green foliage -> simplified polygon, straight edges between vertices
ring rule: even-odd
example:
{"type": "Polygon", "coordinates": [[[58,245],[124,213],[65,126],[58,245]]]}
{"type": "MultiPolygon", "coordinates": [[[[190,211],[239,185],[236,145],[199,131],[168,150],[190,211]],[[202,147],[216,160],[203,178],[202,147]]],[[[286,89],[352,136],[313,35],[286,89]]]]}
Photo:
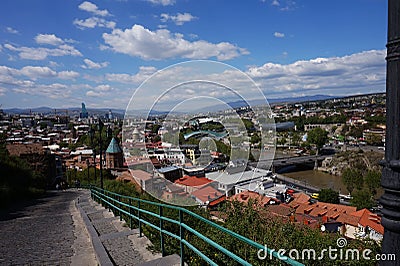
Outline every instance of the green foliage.
{"type": "Polygon", "coordinates": [[[3,141],[0,144],[0,207],[6,206],[10,203],[24,198],[31,197],[43,192],[46,186],[46,180],[42,173],[32,170],[28,162],[20,158],[13,156],[9,156],[3,141]]]}
{"type": "MultiPolygon", "coordinates": [[[[81,171],[77,171],[76,169],[68,169],[66,173],[67,181],[70,185],[74,185],[75,180],[79,180],[82,186],[83,185],[87,185],[91,184],[93,185],[100,186],[100,170],[93,167],[89,167],[89,169],[85,169],[81,171]]],[[[115,177],[110,173],[112,172],[108,169],[103,169],[102,172],[103,178],[103,182],[106,182],[106,180],[113,180],[115,177]]]]}
{"type": "MultiPolygon", "coordinates": [[[[91,125],[92,128],[94,133],[92,138],[89,133],[84,135],[80,136],[77,142],[78,143],[73,143],[68,145],[69,149],[74,150],[78,147],[84,146],[93,148],[98,150],[100,145],[100,133],[97,128],[93,125],[91,125]]],[[[101,148],[104,152],[106,150],[114,134],[107,136],[107,127],[103,127],[101,133],[101,148]]]]}
{"type": "Polygon", "coordinates": [[[259,143],[261,140],[261,138],[259,134],[258,133],[254,133],[254,135],[253,133],[250,139],[250,142],[253,144],[259,143]]]}
{"type": "Polygon", "coordinates": [[[363,130],[366,128],[363,126],[351,126],[349,129],[348,135],[353,137],[356,138],[362,138],[363,136],[363,130]]]}
{"type": "Polygon", "coordinates": [[[382,175],[380,171],[373,170],[369,170],[365,176],[364,179],[365,184],[367,187],[370,193],[371,193],[374,195],[376,194],[377,190],[381,185],[380,183],[381,181],[381,175],[382,175]]]}
{"type": "Polygon", "coordinates": [[[381,136],[377,134],[374,134],[370,133],[372,134],[367,134],[366,136],[366,140],[367,144],[372,145],[382,145],[382,138],[381,136]]]}
{"type": "Polygon", "coordinates": [[[206,130],[211,131],[220,132],[224,131],[225,128],[224,127],[221,123],[217,122],[206,122],[208,123],[204,123],[200,124],[199,129],[202,130],[206,130]]]}
{"type": "Polygon", "coordinates": [[[353,193],[352,194],[351,205],[357,207],[357,209],[362,209],[364,208],[371,209],[375,204],[372,193],[370,191],[363,189],[361,190],[357,190],[353,193]]]}
{"type": "Polygon", "coordinates": [[[217,151],[222,153],[229,157],[231,153],[231,147],[228,145],[227,145],[221,141],[215,141],[215,143],[217,147],[217,151]]]}
{"type": "MultiPolygon", "coordinates": [[[[305,116],[293,117],[289,119],[294,122],[298,130],[304,130],[304,125],[307,124],[342,124],[346,122],[347,118],[345,115],[333,115],[335,116],[323,117],[315,116],[306,118],[305,116]]],[[[287,120],[282,120],[285,121],[287,120]]]]}
{"type": "Polygon", "coordinates": [[[291,141],[294,146],[298,146],[300,143],[302,139],[302,137],[299,132],[293,132],[292,135],[292,137],[291,141]]]}
{"type": "MultiPolygon", "coordinates": [[[[275,250],[283,249],[287,252],[292,249],[297,249],[300,253],[299,261],[307,265],[375,265],[374,261],[352,260],[341,261],[337,260],[330,260],[326,253],[322,260],[301,260],[301,251],[305,249],[315,249],[317,258],[323,250],[337,247],[336,241],[340,236],[336,234],[323,234],[319,229],[315,229],[295,223],[284,221],[280,218],[267,215],[268,209],[255,209],[256,202],[251,202],[246,206],[238,202],[226,203],[219,210],[225,220],[220,225],[234,232],[275,250]]],[[[283,263],[275,259],[260,260],[257,255],[258,250],[239,240],[220,231],[208,224],[185,214],[182,219],[184,223],[204,236],[236,254],[253,265],[279,265],[283,263]]],[[[198,237],[186,230],[185,239],[217,264],[222,265],[239,265],[239,264],[198,237]]],[[[135,186],[112,180],[105,182],[106,188],[118,193],[156,202],[160,202],[147,194],[136,191],[135,186]]],[[[361,250],[371,249],[371,257],[380,252],[380,246],[374,241],[351,240],[345,248],[361,250]]],[[[147,225],[142,224],[142,232],[149,238],[153,245],[152,250],[160,251],[160,232],[147,225]]],[[[165,251],[166,255],[173,254],[179,254],[179,241],[165,234],[164,235],[165,251]]],[[[189,249],[185,247],[185,262],[189,265],[205,265],[204,261],[197,255],[189,249]]],[[[163,216],[179,221],[179,214],[177,210],[163,207],[163,216]]],[[[162,228],[179,236],[179,226],[164,220],[162,228]]],[[[197,207],[190,207],[189,210],[205,218],[210,220],[210,212],[197,207]]],[[[154,213],[159,213],[159,207],[142,202],[140,207],[154,213]]],[[[143,213],[142,218],[157,226],[159,225],[159,218],[143,213]]],[[[128,216],[122,215],[126,222],[136,229],[138,225],[136,220],[131,220],[128,216]]],[[[138,206],[135,200],[121,199],[123,202],[138,206]]]]}
{"type": "Polygon", "coordinates": [[[328,141],[328,132],[319,127],[318,127],[309,131],[307,135],[307,141],[313,144],[315,144],[318,150],[322,148],[324,144],[328,141]]]}
{"type": "Polygon", "coordinates": [[[386,124],[386,116],[381,115],[378,115],[374,116],[366,116],[365,119],[367,121],[373,123],[386,124]]]}
{"type": "Polygon", "coordinates": [[[355,188],[362,189],[363,185],[363,177],[361,171],[355,168],[347,168],[343,171],[342,176],[342,181],[345,186],[350,193],[351,195],[355,188]]]}
{"type": "Polygon", "coordinates": [[[338,204],[339,204],[339,194],[338,192],[333,190],[329,188],[327,189],[321,189],[319,192],[319,200],[323,202],[338,204]]]}
{"type": "Polygon", "coordinates": [[[161,125],[157,124],[152,124],[151,127],[151,132],[155,134],[157,134],[159,129],[161,128],[161,125]]]}
{"type": "Polygon", "coordinates": [[[242,121],[248,133],[249,132],[253,132],[255,129],[254,130],[254,125],[252,121],[248,119],[244,119],[243,117],[242,121]]]}

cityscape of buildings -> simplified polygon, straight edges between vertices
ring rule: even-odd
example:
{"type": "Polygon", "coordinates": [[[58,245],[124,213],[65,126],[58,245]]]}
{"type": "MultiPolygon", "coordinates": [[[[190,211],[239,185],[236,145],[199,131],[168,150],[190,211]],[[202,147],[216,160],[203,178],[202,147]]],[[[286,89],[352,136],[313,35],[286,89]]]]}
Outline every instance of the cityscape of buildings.
{"type": "MultiPolygon", "coordinates": [[[[380,149],[385,141],[385,94],[371,94],[308,102],[277,103],[270,106],[275,120],[274,138],[262,141],[263,126],[254,116],[252,109],[248,107],[239,107],[233,110],[199,114],[195,118],[176,114],[167,121],[165,115],[146,117],[126,117],[122,121],[110,111],[99,115],[88,112],[83,102],[80,113],[72,115],[54,113],[42,114],[36,113],[20,114],[0,113],[0,131],[10,154],[26,158],[36,168],[42,167],[45,156],[53,162],[47,171],[49,187],[61,182],[73,183],[77,173],[89,168],[106,169],[118,180],[136,183],[144,191],[169,203],[184,205],[197,205],[217,211],[219,204],[234,200],[245,203],[256,202],[265,213],[325,231],[338,232],[350,238],[368,237],[375,240],[382,240],[383,230],[379,215],[368,209],[359,210],[345,202],[338,204],[319,202],[307,188],[283,182],[273,167],[272,160],[275,154],[275,145],[280,152],[293,154],[300,157],[316,153],[307,141],[307,132],[318,127],[327,131],[329,140],[324,147],[342,150],[366,146],[380,149]],[[232,117],[233,112],[239,114],[242,123],[236,124],[232,117]]],[[[334,174],[336,169],[325,160],[319,166],[334,174]]],[[[267,126],[267,133],[273,130],[267,126]]]]}

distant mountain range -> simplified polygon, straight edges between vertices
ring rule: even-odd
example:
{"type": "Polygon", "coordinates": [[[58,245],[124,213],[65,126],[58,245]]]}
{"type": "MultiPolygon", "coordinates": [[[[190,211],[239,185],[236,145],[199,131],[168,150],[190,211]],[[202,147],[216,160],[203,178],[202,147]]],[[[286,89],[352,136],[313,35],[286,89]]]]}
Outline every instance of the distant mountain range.
{"type": "MultiPolygon", "coordinates": [[[[267,99],[269,104],[282,103],[293,103],[298,102],[298,103],[302,102],[313,101],[318,101],[336,98],[342,98],[342,96],[317,95],[316,95],[311,96],[293,97],[281,98],[267,99]]],[[[247,103],[244,101],[238,101],[229,103],[227,104],[233,108],[235,108],[242,107],[250,104],[252,106],[264,104],[266,102],[263,100],[251,100],[247,103]]]]}
{"type": "MultiPolygon", "coordinates": [[[[340,96],[318,95],[313,95],[313,96],[291,97],[283,98],[267,99],[270,105],[282,103],[298,103],[310,101],[318,101],[331,99],[336,98],[342,98],[344,97],[340,96]]],[[[251,100],[247,102],[243,101],[238,101],[227,103],[230,107],[235,108],[243,107],[248,106],[254,106],[266,104],[264,99],[261,100],[251,100]]],[[[213,112],[221,110],[222,104],[218,105],[212,106],[209,107],[200,109],[195,111],[196,112],[213,112]]]]}
{"type": "MultiPolygon", "coordinates": [[[[59,108],[41,107],[38,107],[34,108],[16,108],[4,109],[4,112],[14,114],[54,114],[65,115],[67,112],[69,115],[74,114],[79,115],[80,111],[81,113],[81,108],[76,107],[64,108],[59,108]]],[[[87,108],[87,111],[92,114],[101,115],[109,114],[107,113],[111,110],[112,114],[115,116],[119,117],[123,117],[125,110],[121,109],[105,108],[87,108]]]]}
{"type": "MultiPolygon", "coordinates": [[[[76,114],[77,116],[81,112],[81,108],[76,107],[66,108],[60,108],[39,107],[35,108],[24,108],[26,109],[18,108],[4,109],[5,113],[18,114],[28,114],[32,113],[49,114],[55,113],[60,114],[66,114],[68,110],[68,115],[76,114]]],[[[312,101],[319,101],[332,99],[346,98],[350,96],[341,96],[319,95],[310,96],[292,97],[282,98],[268,99],[268,102],[270,105],[282,103],[298,103],[312,101]]],[[[101,108],[88,108],[87,110],[90,114],[94,114],[102,116],[108,113],[110,109],[113,115],[122,118],[125,113],[125,109],[101,108]]],[[[247,103],[244,101],[238,101],[226,103],[232,108],[237,108],[246,106],[250,105],[253,106],[265,104],[265,100],[252,100],[247,103]]],[[[220,105],[210,106],[206,108],[202,108],[197,110],[194,110],[190,113],[211,112],[220,111],[224,106],[226,109],[226,104],[220,105]]],[[[151,110],[150,115],[164,115],[170,113],[170,111],[155,110],[151,110]]],[[[148,115],[148,110],[135,110],[136,114],[134,115],[148,115]]],[[[381,94],[377,92],[376,94],[381,94]]]]}

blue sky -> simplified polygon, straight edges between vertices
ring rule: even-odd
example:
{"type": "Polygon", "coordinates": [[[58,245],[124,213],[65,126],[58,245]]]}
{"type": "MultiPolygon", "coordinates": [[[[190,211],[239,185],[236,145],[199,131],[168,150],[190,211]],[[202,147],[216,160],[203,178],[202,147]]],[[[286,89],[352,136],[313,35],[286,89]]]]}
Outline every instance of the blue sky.
{"type": "Polygon", "coordinates": [[[244,72],[252,78],[268,98],[289,97],[320,94],[344,95],[385,91],[385,50],[387,26],[387,0],[344,0],[332,1],[310,0],[305,1],[279,0],[218,1],[212,0],[122,0],[60,1],[48,0],[3,0],[0,12],[0,102],[2,108],[47,106],[59,108],[68,107],[79,107],[81,102],[85,102],[87,107],[126,108],[130,98],[139,85],[157,71],[174,64],[189,60],[202,59],[214,60],[228,64],[244,72]]]}

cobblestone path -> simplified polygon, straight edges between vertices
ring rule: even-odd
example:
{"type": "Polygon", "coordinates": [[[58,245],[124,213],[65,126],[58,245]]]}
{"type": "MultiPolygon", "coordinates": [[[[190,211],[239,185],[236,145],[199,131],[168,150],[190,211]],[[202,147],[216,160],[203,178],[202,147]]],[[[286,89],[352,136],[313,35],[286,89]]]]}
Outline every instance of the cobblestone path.
{"type": "Polygon", "coordinates": [[[83,192],[80,191],[70,190],[66,191],[48,192],[45,197],[31,202],[12,211],[1,211],[0,216],[0,265],[71,265],[71,259],[76,253],[73,246],[76,239],[76,226],[72,214],[73,201],[83,192]]]}
{"type": "Polygon", "coordinates": [[[137,229],[130,230],[124,222],[90,198],[90,191],[71,189],[66,191],[58,191],[48,192],[45,197],[12,207],[12,211],[0,210],[0,265],[89,265],[152,265],[179,265],[179,256],[173,255],[161,258],[161,254],[154,254],[148,248],[152,243],[145,237],[139,237],[137,229]]]}

